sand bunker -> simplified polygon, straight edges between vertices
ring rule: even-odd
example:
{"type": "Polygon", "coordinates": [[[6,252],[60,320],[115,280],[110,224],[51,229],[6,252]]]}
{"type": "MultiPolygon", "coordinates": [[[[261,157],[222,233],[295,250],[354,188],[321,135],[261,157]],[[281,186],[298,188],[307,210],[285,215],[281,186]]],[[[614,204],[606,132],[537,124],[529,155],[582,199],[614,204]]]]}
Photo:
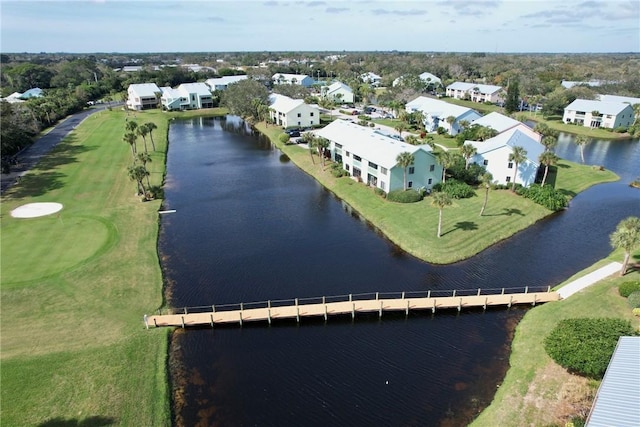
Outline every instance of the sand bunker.
{"type": "Polygon", "coordinates": [[[47,202],[41,203],[32,203],[21,206],[11,211],[11,216],[17,218],[31,218],[43,216],[48,215],[55,213],[59,211],[63,208],[63,205],[59,203],[47,202]]]}

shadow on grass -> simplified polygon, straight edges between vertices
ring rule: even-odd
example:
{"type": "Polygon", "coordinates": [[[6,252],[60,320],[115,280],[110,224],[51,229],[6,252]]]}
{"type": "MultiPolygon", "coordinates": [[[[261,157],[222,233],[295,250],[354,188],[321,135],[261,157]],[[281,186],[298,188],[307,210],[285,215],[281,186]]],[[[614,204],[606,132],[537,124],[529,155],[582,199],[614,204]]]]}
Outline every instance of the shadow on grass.
{"type": "Polygon", "coordinates": [[[88,151],[96,149],[96,147],[77,144],[77,137],[74,135],[69,135],[66,139],[58,143],[56,147],[48,154],[42,157],[40,160],[32,169],[38,171],[38,170],[47,171],[63,165],[77,162],[77,156],[88,151]]]}
{"type": "Polygon", "coordinates": [[[477,230],[478,226],[475,222],[471,221],[463,221],[456,223],[454,227],[450,230],[444,233],[442,233],[442,236],[457,231],[455,230],[470,231],[477,230]]]}
{"type": "Polygon", "coordinates": [[[112,425],[118,421],[114,418],[110,417],[97,416],[93,416],[81,420],[73,419],[64,419],[60,417],[55,418],[44,422],[38,425],[38,427],[98,427],[112,425]]]}
{"type": "Polygon", "coordinates": [[[67,175],[57,172],[34,172],[25,176],[9,190],[8,190],[5,197],[12,198],[18,198],[39,196],[45,194],[50,191],[58,189],[63,187],[63,179],[67,175]]]}
{"type": "Polygon", "coordinates": [[[516,215],[525,216],[525,215],[520,209],[508,208],[503,208],[503,211],[499,213],[493,214],[483,214],[483,216],[509,216],[516,215]]]}
{"type": "Polygon", "coordinates": [[[570,198],[572,198],[576,196],[577,194],[576,192],[564,189],[560,189],[557,191],[564,195],[570,198]]]}

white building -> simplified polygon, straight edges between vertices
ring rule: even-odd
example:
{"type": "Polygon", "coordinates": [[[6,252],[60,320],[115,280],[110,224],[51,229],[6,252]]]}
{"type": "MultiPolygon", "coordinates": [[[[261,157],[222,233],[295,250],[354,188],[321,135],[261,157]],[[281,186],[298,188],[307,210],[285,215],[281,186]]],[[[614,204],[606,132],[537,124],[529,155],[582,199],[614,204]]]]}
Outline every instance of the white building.
{"type": "Polygon", "coordinates": [[[322,97],[327,98],[339,103],[343,103],[352,104],[354,101],[354,95],[352,89],[347,85],[341,82],[335,82],[328,86],[324,86],[322,89],[322,97]]]}
{"type": "Polygon", "coordinates": [[[428,97],[421,96],[406,104],[405,108],[407,112],[421,111],[423,114],[423,122],[427,132],[433,132],[437,131],[438,127],[443,127],[451,135],[456,135],[462,130],[461,121],[466,121],[470,123],[482,117],[478,112],[470,108],[456,105],[428,97]],[[448,117],[454,117],[453,123],[449,123],[448,117]]]}
{"type": "Polygon", "coordinates": [[[499,184],[510,184],[514,178],[514,162],[509,160],[509,155],[513,152],[513,148],[519,146],[524,148],[527,152],[525,161],[519,164],[515,178],[515,182],[526,187],[534,183],[540,163],[539,156],[544,152],[545,148],[540,142],[541,136],[522,123],[494,137],[482,142],[472,141],[464,142],[473,146],[477,149],[477,154],[471,158],[471,163],[482,165],[493,175],[494,180],[499,184]]]}
{"type": "Polygon", "coordinates": [[[360,77],[364,83],[367,83],[375,87],[379,86],[381,82],[382,77],[372,72],[368,72],[363,74],[360,77]]]}
{"type": "Polygon", "coordinates": [[[285,128],[297,127],[306,128],[311,127],[320,123],[320,113],[317,107],[307,104],[301,99],[293,99],[283,95],[277,94],[272,94],[268,97],[271,103],[269,108],[271,120],[276,124],[285,128]]]}
{"type": "Polygon", "coordinates": [[[640,104],[640,98],[612,95],[604,95],[600,94],[602,95],[597,95],[597,97],[599,101],[608,102],[613,102],[626,103],[631,105],[640,104]]]}
{"type": "Polygon", "coordinates": [[[614,129],[619,127],[626,128],[633,124],[634,120],[634,112],[633,108],[630,104],[617,102],[609,102],[590,100],[576,99],[564,109],[563,122],[581,125],[585,127],[596,128],[601,127],[614,129]]]}
{"type": "Polygon", "coordinates": [[[157,108],[162,91],[158,87],[155,83],[144,83],[140,84],[130,84],[127,91],[128,96],[126,105],[128,109],[135,110],[141,110],[153,108],[157,108]]]}
{"type": "Polygon", "coordinates": [[[476,102],[486,102],[497,103],[502,101],[502,97],[501,95],[503,88],[499,86],[473,83],[463,82],[456,82],[446,87],[446,96],[461,99],[469,98],[470,100],[476,102]]]}
{"type": "MultiPolygon", "coordinates": [[[[436,87],[441,85],[441,79],[431,73],[427,72],[422,72],[418,77],[424,84],[425,86],[429,86],[436,87]]],[[[394,87],[399,85],[404,81],[405,76],[400,76],[393,81],[392,84],[394,87]]]]}
{"type": "Polygon", "coordinates": [[[492,112],[472,122],[472,124],[475,124],[491,128],[495,130],[499,133],[501,133],[517,125],[521,124],[521,122],[504,115],[497,112],[492,112]]]}
{"type": "Polygon", "coordinates": [[[307,75],[281,73],[277,73],[272,76],[272,80],[274,84],[296,84],[308,87],[312,86],[315,82],[312,78],[307,75]]]}
{"type": "Polygon", "coordinates": [[[219,90],[223,90],[227,89],[228,85],[239,82],[239,81],[247,79],[249,77],[246,75],[236,75],[234,76],[225,76],[218,78],[211,78],[206,80],[205,83],[209,86],[211,91],[219,90]]]}
{"type": "Polygon", "coordinates": [[[404,176],[405,170],[397,164],[397,158],[400,153],[408,152],[414,155],[414,162],[406,171],[407,187],[417,189],[423,187],[430,190],[437,183],[441,181],[443,169],[428,145],[419,146],[411,145],[382,134],[371,128],[361,126],[345,120],[338,119],[314,133],[329,140],[331,157],[334,161],[341,162],[344,170],[348,172],[351,176],[359,178],[370,186],[379,188],[387,193],[394,190],[404,188],[404,176]]]}
{"type": "Polygon", "coordinates": [[[208,86],[204,83],[185,83],[180,85],[175,89],[168,87],[163,87],[162,92],[161,101],[163,108],[170,111],[209,108],[213,108],[213,102],[212,95],[208,86]]]}

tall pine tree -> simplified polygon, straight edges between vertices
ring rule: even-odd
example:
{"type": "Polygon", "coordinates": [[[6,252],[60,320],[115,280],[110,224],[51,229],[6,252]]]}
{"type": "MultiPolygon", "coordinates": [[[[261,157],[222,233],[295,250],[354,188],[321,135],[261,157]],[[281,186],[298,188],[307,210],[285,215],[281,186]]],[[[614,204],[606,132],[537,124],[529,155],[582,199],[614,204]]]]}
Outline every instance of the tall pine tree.
{"type": "Polygon", "coordinates": [[[510,114],[511,113],[518,110],[519,104],[520,103],[519,96],[519,84],[517,80],[515,80],[509,84],[507,88],[507,94],[505,104],[505,111],[510,114]]]}

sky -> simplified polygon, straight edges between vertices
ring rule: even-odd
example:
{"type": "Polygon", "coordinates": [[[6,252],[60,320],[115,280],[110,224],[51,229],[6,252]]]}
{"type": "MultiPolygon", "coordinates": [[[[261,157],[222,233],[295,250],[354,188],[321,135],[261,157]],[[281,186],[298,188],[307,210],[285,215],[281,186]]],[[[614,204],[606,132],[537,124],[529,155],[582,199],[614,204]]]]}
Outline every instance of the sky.
{"type": "Polygon", "coordinates": [[[420,1],[332,0],[264,1],[242,0],[229,1],[113,0],[74,0],[64,1],[0,0],[0,51],[5,52],[65,52],[80,53],[103,52],[215,52],[238,51],[391,51],[474,52],[528,52],[607,53],[640,51],[640,0],[552,0],[424,0],[420,1]]]}

